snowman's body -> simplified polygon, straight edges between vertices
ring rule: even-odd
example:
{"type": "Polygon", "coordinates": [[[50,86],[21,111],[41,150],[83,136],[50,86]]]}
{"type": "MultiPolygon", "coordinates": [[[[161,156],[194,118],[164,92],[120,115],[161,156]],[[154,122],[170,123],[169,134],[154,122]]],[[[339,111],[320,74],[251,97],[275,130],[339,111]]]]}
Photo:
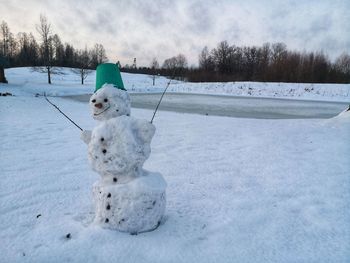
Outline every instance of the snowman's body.
{"type": "Polygon", "coordinates": [[[126,91],[119,90],[113,87],[106,85],[91,96],[90,103],[93,117],[102,122],[91,131],[83,131],[82,138],[88,145],[88,158],[92,169],[101,175],[101,179],[93,185],[93,193],[96,209],[95,222],[105,227],[132,233],[138,233],[155,229],[159,224],[164,213],[166,204],[165,193],[166,184],[161,174],[145,171],[142,166],[151,153],[150,144],[155,131],[154,125],[146,121],[130,117],[130,99],[126,91]]]}

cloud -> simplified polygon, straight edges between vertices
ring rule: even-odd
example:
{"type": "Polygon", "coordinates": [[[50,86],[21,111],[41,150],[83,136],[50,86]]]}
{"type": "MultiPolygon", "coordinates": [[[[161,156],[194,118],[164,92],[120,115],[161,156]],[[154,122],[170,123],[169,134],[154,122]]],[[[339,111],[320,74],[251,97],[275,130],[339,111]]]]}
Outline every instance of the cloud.
{"type": "Polygon", "coordinates": [[[322,50],[333,58],[345,51],[350,53],[350,14],[350,0],[336,0],[332,1],[312,0],[308,1],[248,0],[244,2],[236,0],[218,0],[214,1],[204,0],[181,0],[175,1],[169,0],[149,1],[139,0],[99,1],[89,0],[83,1],[53,0],[49,1],[35,0],[20,1],[16,0],[8,1],[0,0],[0,17],[7,21],[13,33],[35,31],[35,26],[39,21],[39,13],[45,13],[52,25],[54,32],[59,34],[63,41],[71,43],[77,48],[92,47],[96,42],[104,45],[112,61],[120,60],[123,64],[132,63],[132,59],[136,57],[139,65],[148,65],[153,57],[157,57],[160,63],[167,58],[182,53],[188,58],[190,64],[196,64],[200,50],[205,46],[213,49],[220,41],[227,40],[230,44],[239,45],[261,45],[266,42],[285,42],[290,49],[313,51],[322,50]]]}

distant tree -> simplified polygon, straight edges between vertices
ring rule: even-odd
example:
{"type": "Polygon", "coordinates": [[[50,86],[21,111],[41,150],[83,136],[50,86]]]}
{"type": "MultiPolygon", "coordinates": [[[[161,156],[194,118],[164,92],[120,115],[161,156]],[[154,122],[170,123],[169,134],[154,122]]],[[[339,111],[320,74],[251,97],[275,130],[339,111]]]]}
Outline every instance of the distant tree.
{"type": "Polygon", "coordinates": [[[339,71],[340,72],[344,74],[350,74],[350,55],[344,52],[337,58],[335,62],[335,66],[339,71]]]}
{"type": "Polygon", "coordinates": [[[10,30],[7,23],[5,21],[1,21],[3,22],[0,25],[0,31],[2,40],[1,45],[1,55],[6,58],[8,58],[8,53],[10,37],[10,30]]]}
{"type": "Polygon", "coordinates": [[[227,42],[228,41],[223,41],[218,44],[217,49],[213,49],[211,53],[215,63],[217,71],[222,74],[226,74],[230,73],[231,69],[230,60],[232,49],[227,42]]]}
{"type": "Polygon", "coordinates": [[[104,63],[107,61],[107,58],[105,49],[103,45],[101,44],[95,44],[93,49],[91,51],[91,63],[93,68],[96,68],[99,64],[104,63]]]}
{"type": "Polygon", "coordinates": [[[165,59],[163,63],[162,68],[169,70],[173,70],[175,69],[177,64],[176,59],[176,57],[170,57],[172,58],[165,59]]]}
{"type": "Polygon", "coordinates": [[[4,21],[1,22],[0,26],[1,40],[0,45],[1,43],[0,56],[0,83],[7,83],[6,77],[5,76],[5,72],[4,70],[5,66],[8,66],[9,62],[8,45],[9,47],[10,32],[9,28],[6,22],[4,21]]]}
{"type": "Polygon", "coordinates": [[[340,81],[343,80],[348,83],[350,83],[350,55],[346,53],[343,53],[336,59],[334,67],[336,71],[340,76],[336,79],[340,81]]]}
{"type": "Polygon", "coordinates": [[[184,79],[184,72],[188,65],[186,57],[182,54],[179,54],[179,55],[166,59],[163,63],[162,68],[166,70],[167,74],[173,76],[174,74],[177,78],[181,79],[184,79]]]}
{"type": "Polygon", "coordinates": [[[155,80],[158,75],[159,65],[158,60],[155,58],[153,58],[153,59],[150,66],[152,75],[152,77],[153,87],[155,84],[155,80]]]}
{"type": "Polygon", "coordinates": [[[270,43],[264,43],[262,47],[260,49],[260,55],[261,53],[260,59],[260,63],[258,69],[258,79],[262,81],[267,81],[268,77],[268,73],[271,59],[271,54],[270,43]]]}
{"type": "Polygon", "coordinates": [[[76,67],[76,52],[74,48],[71,44],[65,43],[64,49],[63,60],[63,66],[70,67],[76,67]]]}
{"type": "Polygon", "coordinates": [[[287,46],[283,43],[273,43],[271,49],[272,49],[271,54],[271,61],[270,70],[272,78],[275,81],[283,81],[283,76],[285,72],[284,65],[285,67],[285,63],[287,56],[287,46]]]}
{"type": "Polygon", "coordinates": [[[40,71],[45,72],[48,74],[48,83],[51,84],[51,77],[53,54],[52,38],[51,35],[52,35],[51,26],[47,19],[44,15],[40,15],[40,24],[36,25],[36,29],[40,35],[42,41],[41,46],[41,60],[43,64],[44,68],[40,71]]]}
{"type": "Polygon", "coordinates": [[[255,47],[245,47],[243,50],[244,58],[243,63],[245,75],[244,73],[244,79],[247,80],[254,80],[256,77],[260,59],[261,54],[259,49],[255,47]]]}
{"type": "Polygon", "coordinates": [[[53,58],[54,62],[53,63],[57,66],[62,66],[64,61],[65,50],[61,40],[59,36],[56,34],[55,33],[52,37],[53,53],[53,58]]]}
{"type": "Polygon", "coordinates": [[[91,66],[91,57],[86,47],[85,48],[85,49],[78,52],[77,62],[78,66],[78,68],[74,68],[73,67],[72,72],[79,75],[81,79],[81,84],[84,85],[84,81],[87,77],[92,71],[93,70],[89,69],[91,66]]]}
{"type": "Polygon", "coordinates": [[[205,71],[214,71],[215,67],[215,64],[213,58],[210,53],[206,45],[201,52],[199,56],[199,68],[205,71]]]}
{"type": "Polygon", "coordinates": [[[188,64],[186,57],[182,54],[180,54],[176,56],[176,67],[182,70],[186,68],[187,68],[188,64]]]}

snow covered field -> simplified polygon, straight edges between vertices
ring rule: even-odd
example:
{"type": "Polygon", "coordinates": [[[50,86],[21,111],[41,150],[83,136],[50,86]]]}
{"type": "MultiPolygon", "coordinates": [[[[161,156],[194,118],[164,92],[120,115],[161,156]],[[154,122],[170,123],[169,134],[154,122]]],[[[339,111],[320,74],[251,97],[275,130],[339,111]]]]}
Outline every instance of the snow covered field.
{"type": "MultiPolygon", "coordinates": [[[[350,102],[350,84],[323,84],[295,83],[279,83],[245,82],[211,83],[192,83],[177,81],[173,80],[168,90],[169,93],[187,93],[217,95],[237,96],[279,98],[298,99],[328,101],[350,102]]],[[[44,91],[51,95],[67,95],[86,94],[91,93],[95,84],[95,72],[91,73],[86,80],[86,85],[82,86],[80,83],[80,76],[73,74],[68,68],[62,68],[60,75],[52,75],[52,80],[53,84],[51,89],[46,89],[47,85],[47,75],[42,73],[34,72],[29,68],[12,68],[5,71],[9,82],[15,85],[23,87],[23,91],[42,93],[44,91]]],[[[156,78],[156,85],[152,87],[152,79],[149,75],[122,73],[124,83],[127,90],[132,93],[146,92],[159,93],[163,91],[168,81],[165,77],[160,77],[156,78]]]]}
{"type": "MultiPolygon", "coordinates": [[[[195,115],[159,111],[154,122],[157,128],[152,144],[152,155],[145,165],[145,169],[161,172],[168,183],[166,217],[160,227],[155,231],[134,236],[113,231],[105,230],[91,224],[93,213],[91,187],[98,177],[88,166],[86,145],[79,139],[80,131],[65,119],[41,97],[34,97],[35,92],[45,92],[54,95],[81,94],[93,92],[93,77],[88,81],[89,85],[81,87],[78,81],[72,85],[73,75],[54,76],[54,85],[48,87],[44,74],[35,73],[32,80],[29,73],[22,77],[21,70],[12,69],[6,72],[10,85],[0,85],[0,92],[11,92],[17,96],[0,97],[0,142],[1,146],[0,171],[0,262],[280,262],[350,262],[350,162],[349,157],[350,111],[332,119],[259,120],[195,115]]],[[[88,104],[56,97],[50,99],[85,129],[91,129],[96,124],[90,116],[88,104]]],[[[125,82],[132,86],[131,79],[135,79],[135,86],[148,81],[147,77],[123,75],[125,82]]],[[[151,120],[152,110],[133,109],[132,115],[151,120]]],[[[339,90],[348,89],[349,85],[341,85],[329,94],[338,94],[339,90]]],[[[342,100],[341,95],[334,95],[337,99],[342,100]]]]}

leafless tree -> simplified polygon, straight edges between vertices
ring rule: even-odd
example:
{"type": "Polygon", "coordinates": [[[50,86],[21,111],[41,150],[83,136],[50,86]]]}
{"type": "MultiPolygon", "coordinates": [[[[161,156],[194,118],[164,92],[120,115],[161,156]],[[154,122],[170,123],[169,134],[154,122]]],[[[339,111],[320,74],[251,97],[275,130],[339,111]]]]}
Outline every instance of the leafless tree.
{"type": "Polygon", "coordinates": [[[350,55],[346,53],[342,53],[336,60],[335,62],[335,66],[341,73],[350,75],[350,55]]]}
{"type": "Polygon", "coordinates": [[[202,69],[206,71],[214,71],[215,67],[215,65],[213,59],[213,58],[210,53],[206,45],[201,52],[199,56],[199,65],[200,69],[202,69]]]}
{"type": "Polygon", "coordinates": [[[95,68],[100,64],[106,62],[107,60],[106,52],[104,46],[101,44],[95,44],[95,45],[91,52],[91,63],[93,68],[95,68]]]}
{"type": "Polygon", "coordinates": [[[36,25],[36,29],[37,31],[40,35],[42,41],[41,48],[44,69],[41,70],[48,73],[48,83],[51,84],[51,75],[52,67],[53,51],[52,40],[53,40],[51,36],[52,34],[51,25],[48,21],[46,17],[44,15],[40,15],[40,24],[36,25]]]}
{"type": "Polygon", "coordinates": [[[84,48],[86,49],[78,51],[78,56],[77,60],[78,68],[74,68],[73,67],[72,72],[79,75],[81,79],[81,84],[84,85],[84,81],[92,71],[93,70],[89,69],[91,66],[91,56],[88,51],[86,47],[84,48]]]}
{"type": "Polygon", "coordinates": [[[150,66],[152,73],[152,77],[153,87],[155,84],[155,80],[158,75],[159,65],[159,64],[156,58],[153,58],[153,59],[150,66]]]}
{"type": "Polygon", "coordinates": [[[9,44],[10,32],[9,28],[6,22],[5,21],[2,21],[1,25],[0,23],[1,42],[0,59],[0,83],[7,83],[7,80],[6,80],[4,68],[6,64],[8,64],[9,59],[8,48],[9,44]]]}

